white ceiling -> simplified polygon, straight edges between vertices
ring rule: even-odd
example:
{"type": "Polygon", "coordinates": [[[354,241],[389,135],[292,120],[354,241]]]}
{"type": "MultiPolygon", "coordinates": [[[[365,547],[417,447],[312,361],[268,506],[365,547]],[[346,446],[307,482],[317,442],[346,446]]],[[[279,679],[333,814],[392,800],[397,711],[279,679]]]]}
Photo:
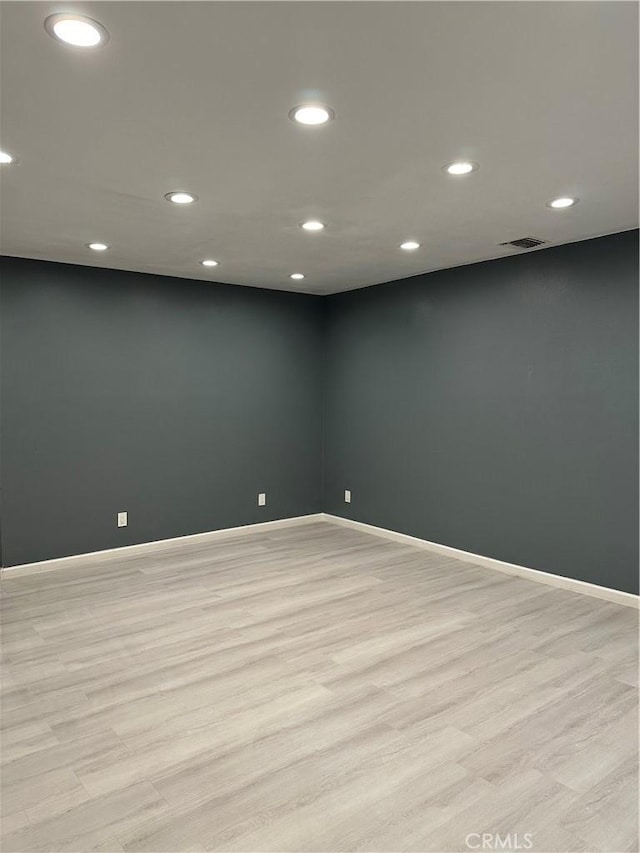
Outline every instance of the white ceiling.
{"type": "Polygon", "coordinates": [[[638,227],[638,5],[633,2],[153,2],[64,3],[2,2],[2,86],[0,146],[21,158],[17,165],[1,166],[3,254],[306,292],[330,293],[514,253],[498,243],[530,235],[559,244],[638,227]],[[111,34],[106,46],[81,52],[51,39],[42,25],[48,14],[61,11],[83,13],[100,21],[111,34]],[[287,118],[290,108],[308,100],[320,100],[335,109],[337,119],[319,128],[300,127],[287,118]],[[441,171],[442,164],[463,157],[479,162],[480,170],[467,177],[452,178],[441,171]],[[179,188],[199,194],[199,203],[184,208],[163,201],[164,193],[179,188]],[[550,211],[544,203],[558,195],[579,196],[580,204],[566,211],[550,211]],[[323,233],[307,234],[297,226],[306,218],[319,218],[329,225],[323,233]],[[400,252],[397,244],[410,237],[423,243],[418,252],[400,252]],[[112,246],[103,256],[88,251],[83,244],[98,240],[112,246]],[[222,265],[209,271],[198,263],[211,256],[222,265]],[[290,272],[305,272],[304,282],[290,281],[290,272]]]}

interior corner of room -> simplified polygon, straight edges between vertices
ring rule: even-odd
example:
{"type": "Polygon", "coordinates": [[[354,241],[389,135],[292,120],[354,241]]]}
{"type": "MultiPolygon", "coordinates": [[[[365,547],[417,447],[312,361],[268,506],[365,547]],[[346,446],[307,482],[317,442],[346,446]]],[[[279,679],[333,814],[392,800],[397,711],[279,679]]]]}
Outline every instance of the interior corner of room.
{"type": "Polygon", "coordinates": [[[325,297],[174,280],[162,277],[15,258],[2,259],[3,453],[2,545],[5,567],[204,532],[323,512],[516,565],[628,593],[637,593],[637,362],[637,230],[519,256],[462,267],[325,297]],[[119,509],[129,512],[125,529],[114,523],[119,509]]]}
{"type": "Polygon", "coordinates": [[[3,852],[217,853],[470,853],[614,853],[638,851],[639,364],[638,3],[615,0],[527,2],[273,2],[108,2],[0,2],[0,551],[2,663],[0,774],[3,852]]]}

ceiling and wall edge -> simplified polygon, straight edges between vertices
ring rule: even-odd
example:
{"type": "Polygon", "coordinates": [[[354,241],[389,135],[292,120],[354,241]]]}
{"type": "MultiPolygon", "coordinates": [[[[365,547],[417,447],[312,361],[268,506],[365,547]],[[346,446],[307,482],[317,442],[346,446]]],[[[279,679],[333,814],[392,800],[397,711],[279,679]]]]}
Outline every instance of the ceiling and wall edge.
{"type": "Polygon", "coordinates": [[[430,275],[447,270],[490,263],[532,253],[556,248],[638,230],[637,225],[632,227],[598,233],[590,236],[559,243],[552,242],[523,251],[517,249],[486,259],[461,263],[443,267],[431,268],[424,271],[410,274],[370,284],[346,286],[338,290],[310,292],[304,288],[286,287],[264,287],[258,284],[252,285],[239,284],[218,280],[212,281],[169,273],[151,272],[131,268],[106,266],[94,264],[53,260],[46,257],[0,254],[0,258],[27,260],[117,272],[130,273],[138,275],[188,281],[207,287],[213,285],[253,289],[296,294],[322,298],[357,290],[363,290],[430,275]]]}

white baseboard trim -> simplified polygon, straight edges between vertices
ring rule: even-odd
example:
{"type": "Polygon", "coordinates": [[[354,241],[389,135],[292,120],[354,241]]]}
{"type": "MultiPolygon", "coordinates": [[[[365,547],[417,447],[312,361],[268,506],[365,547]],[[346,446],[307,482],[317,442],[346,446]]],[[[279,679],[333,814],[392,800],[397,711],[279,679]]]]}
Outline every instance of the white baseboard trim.
{"type": "Polygon", "coordinates": [[[640,609],[640,597],[632,594],[586,582],[494,559],[398,532],[326,513],[317,513],[306,515],[187,535],[75,555],[1,568],[2,577],[17,577],[70,567],[80,560],[90,563],[99,563],[115,556],[125,557],[129,554],[161,549],[176,543],[192,543],[209,541],[314,522],[323,521],[375,535],[387,539],[427,550],[486,568],[517,576],[537,582],[640,609]]]}
{"type": "Polygon", "coordinates": [[[323,512],[304,516],[300,516],[216,530],[124,546],[41,561],[1,568],[2,577],[16,577],[70,567],[79,560],[98,563],[115,556],[125,557],[130,553],[139,553],[148,550],[157,550],[165,546],[177,543],[191,543],[202,542],[303,524],[326,519],[323,512]]]}
{"type": "Polygon", "coordinates": [[[640,596],[586,582],[550,573],[505,562],[426,540],[345,518],[328,514],[321,514],[324,520],[334,524],[366,532],[387,539],[414,546],[486,568],[517,576],[533,581],[602,599],[638,609],[640,605],[640,596]]]}

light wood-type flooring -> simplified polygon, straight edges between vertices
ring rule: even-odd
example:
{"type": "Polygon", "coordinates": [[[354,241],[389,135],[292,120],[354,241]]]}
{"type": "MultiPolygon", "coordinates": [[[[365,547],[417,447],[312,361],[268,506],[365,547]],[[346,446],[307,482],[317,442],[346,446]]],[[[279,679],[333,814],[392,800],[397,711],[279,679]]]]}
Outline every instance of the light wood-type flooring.
{"type": "Polygon", "coordinates": [[[159,544],[154,549],[73,562],[73,567],[3,580],[2,851],[463,851],[483,849],[550,851],[629,851],[638,849],[637,614],[633,609],[496,572],[322,521],[216,540],[159,544]]]}

